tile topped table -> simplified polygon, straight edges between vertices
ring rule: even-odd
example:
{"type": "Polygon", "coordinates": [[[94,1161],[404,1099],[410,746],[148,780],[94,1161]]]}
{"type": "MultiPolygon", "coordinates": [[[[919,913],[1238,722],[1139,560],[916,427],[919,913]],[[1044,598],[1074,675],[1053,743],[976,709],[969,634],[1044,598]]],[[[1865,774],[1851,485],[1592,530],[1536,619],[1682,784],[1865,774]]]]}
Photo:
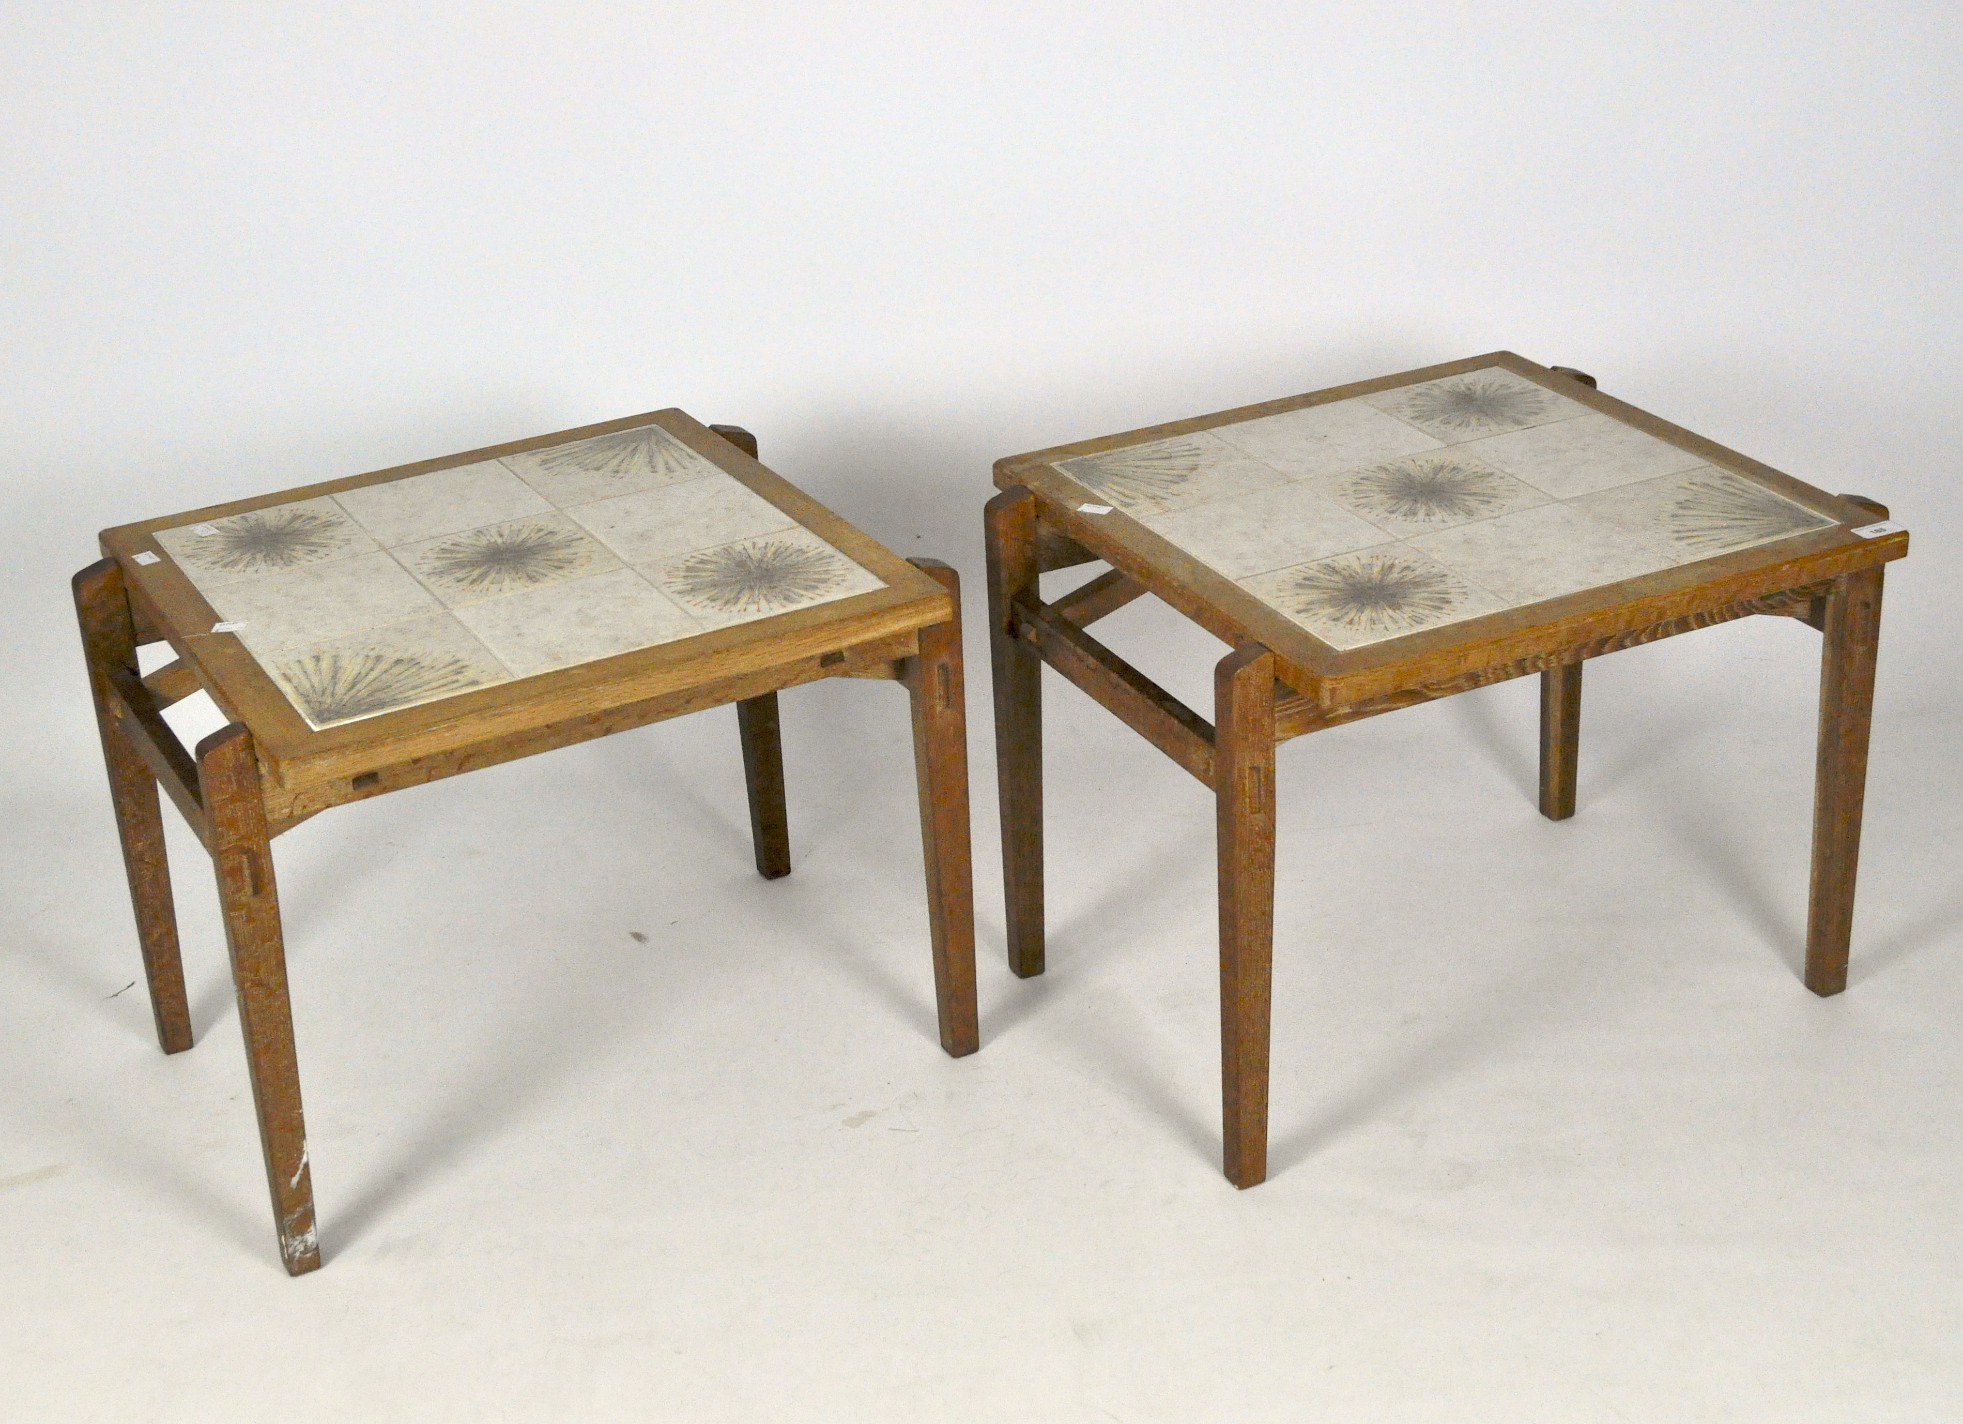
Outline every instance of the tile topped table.
{"type": "Polygon", "coordinates": [[[756,462],[754,440],[736,427],[705,427],[671,410],[105,531],[103,561],[76,575],[76,597],[159,1038],[168,1053],[191,1044],[157,790],[169,793],[214,856],[283,1258],[295,1274],[320,1264],[269,840],[328,807],[724,703],[737,704],[758,870],[770,878],[790,870],[776,691],[833,676],[901,680],[911,691],[941,1044],[957,1056],[977,1047],[958,582],[946,565],[898,558],[756,462]],[[161,719],[162,708],[202,688],[231,721],[189,756],[161,719]],[[140,676],[137,646],[169,642],[178,661],[140,676]]]}
{"type": "Polygon", "coordinates": [[[1276,744],[1293,736],[1532,672],[1542,673],[1541,810],[1555,820],[1573,814],[1582,664],[1589,657],[1754,613],[1794,616],[1825,633],[1807,985],[1823,995],[1845,985],[1883,564],[1907,553],[1907,537],[1873,501],[1832,496],[1598,392],[1591,378],[1501,353],[1003,460],[988,513],[991,619],[1011,966],[1025,976],[1044,968],[1040,668],[1047,662],[1215,791],[1219,841],[1225,1168],[1237,1186],[1265,1177],[1276,744]],[[1169,603],[1233,648],[1217,669],[1212,725],[1086,634],[1088,624],[1147,592],[1169,603]],[[1111,569],[1052,604],[1040,598],[1039,573],[1102,559],[1111,569]]]}

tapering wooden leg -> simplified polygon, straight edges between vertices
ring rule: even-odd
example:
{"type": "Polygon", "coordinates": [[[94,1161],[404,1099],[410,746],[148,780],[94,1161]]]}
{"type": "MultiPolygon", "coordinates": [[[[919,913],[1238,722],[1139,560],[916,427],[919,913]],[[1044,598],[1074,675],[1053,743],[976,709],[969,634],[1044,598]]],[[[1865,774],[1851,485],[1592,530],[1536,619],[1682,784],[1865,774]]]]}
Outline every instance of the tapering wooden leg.
{"type": "Polygon", "coordinates": [[[202,741],[196,753],[257,1118],[282,1258],[289,1274],[299,1275],[321,1266],[291,1014],[280,917],[256,753],[250,733],[236,722],[202,741]]]}
{"type": "Polygon", "coordinates": [[[1276,735],[1273,655],[1257,645],[1239,648],[1216,666],[1215,776],[1219,889],[1220,960],[1225,1174],[1238,1188],[1254,1186],[1266,1178],[1276,811],[1274,793],[1276,735]]]}
{"type": "Polygon", "coordinates": [[[1015,598],[1039,596],[1035,495],[1023,487],[998,494],[986,505],[985,520],[997,763],[1009,963],[1013,973],[1025,978],[1043,973],[1045,961],[1041,659],[1017,636],[1012,612],[1015,598]]]}
{"type": "Polygon", "coordinates": [[[74,595],[156,1031],[164,1053],[188,1050],[193,1041],[174,909],[157,783],[141,758],[117,728],[101,674],[105,668],[137,672],[135,626],[119,564],[107,558],[74,576],[74,595]]]}
{"type": "Polygon", "coordinates": [[[1882,568],[1877,566],[1838,577],[1826,601],[1820,705],[1805,983],[1816,995],[1841,993],[1846,984],[1865,783],[1883,582],[1882,568]]]}
{"type": "Polygon", "coordinates": [[[1545,817],[1559,821],[1575,814],[1583,663],[1574,662],[1541,672],[1539,809],[1545,817]]]}
{"type": "MultiPolygon", "coordinates": [[[[775,693],[737,703],[756,866],[765,879],[781,878],[791,870],[780,729],[775,693]]],[[[759,448],[755,434],[734,424],[713,424],[709,428],[754,460],[759,448]]]]}
{"type": "Polygon", "coordinates": [[[905,681],[911,696],[917,783],[926,874],[940,1038],[946,1053],[959,1058],[979,1047],[974,955],[972,870],[959,586],[956,570],[936,560],[918,559],[911,562],[942,584],[952,597],[952,619],[921,631],[919,654],[906,660],[905,681]]]}
{"type": "Polygon", "coordinates": [[[756,867],[763,878],[772,879],[787,875],[791,869],[778,699],[774,692],[737,703],[756,867]]]}

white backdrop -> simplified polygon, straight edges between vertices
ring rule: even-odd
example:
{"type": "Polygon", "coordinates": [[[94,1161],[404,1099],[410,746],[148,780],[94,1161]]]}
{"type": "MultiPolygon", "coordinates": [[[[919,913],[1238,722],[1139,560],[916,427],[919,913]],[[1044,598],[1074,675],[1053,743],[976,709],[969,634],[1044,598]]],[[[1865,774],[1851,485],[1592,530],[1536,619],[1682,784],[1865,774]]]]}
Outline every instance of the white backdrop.
{"type": "MultiPolygon", "coordinates": [[[[1957,569],[1963,22],[1952,5],[1406,5],[14,5],[0,12],[0,355],[6,915],[0,975],[0,1347],[17,1417],[225,1417],[278,1401],[288,1417],[989,1418],[1920,1418],[1959,1391],[1958,972],[1957,569]],[[277,1276],[204,870],[181,837],[177,865],[201,1050],[165,1063],[149,1041],[136,964],[64,587],[102,526],[668,405],[756,430],[767,462],[896,549],[954,561],[980,614],[979,510],[996,456],[1501,347],[1594,371],[1605,389],[1813,482],[1885,500],[1917,541],[1890,577],[1853,989],[1830,1006],[1797,990],[1814,651],[1787,626],[1730,630],[1626,655],[1591,673],[1581,817],[1565,843],[1531,817],[1531,689],[1506,687],[1357,729],[1287,787],[1276,1060],[1277,1180],[1238,1197],[1214,1177],[1208,813],[1067,688],[1051,694],[1056,967],[1030,986],[1003,971],[983,648],[970,639],[984,1053],[954,1066],[932,1056],[899,710],[825,688],[786,710],[800,874],[776,901],[746,878],[733,728],[706,718],[322,819],[280,846],[329,1267],[305,1283],[277,1276]],[[618,928],[690,923],[750,968],[648,970],[618,928]],[[853,1111],[897,1113],[945,1139],[897,1165],[854,1156],[853,1111]],[[595,1039],[592,1024],[640,994],[691,1006],[686,1056],[668,1016],[595,1039]],[[856,904],[897,924],[844,975],[800,940],[861,944],[856,904]],[[605,992],[564,963],[590,924],[605,943],[605,992]],[[700,1176],[653,1180],[684,1141],[700,1176]]],[[[1112,635],[1196,693],[1212,651],[1140,609],[1112,635]]]]}

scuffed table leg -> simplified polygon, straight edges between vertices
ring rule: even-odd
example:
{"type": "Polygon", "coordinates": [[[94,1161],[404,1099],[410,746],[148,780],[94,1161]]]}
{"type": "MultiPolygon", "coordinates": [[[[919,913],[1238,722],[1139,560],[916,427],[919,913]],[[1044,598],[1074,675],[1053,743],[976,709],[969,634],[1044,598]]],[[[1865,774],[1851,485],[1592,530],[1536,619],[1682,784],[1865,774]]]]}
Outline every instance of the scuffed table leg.
{"type": "Polygon", "coordinates": [[[257,759],[251,736],[244,727],[234,723],[199,744],[198,762],[250,1076],[282,1258],[288,1272],[297,1276],[321,1265],[286,974],[281,924],[257,759]]]}

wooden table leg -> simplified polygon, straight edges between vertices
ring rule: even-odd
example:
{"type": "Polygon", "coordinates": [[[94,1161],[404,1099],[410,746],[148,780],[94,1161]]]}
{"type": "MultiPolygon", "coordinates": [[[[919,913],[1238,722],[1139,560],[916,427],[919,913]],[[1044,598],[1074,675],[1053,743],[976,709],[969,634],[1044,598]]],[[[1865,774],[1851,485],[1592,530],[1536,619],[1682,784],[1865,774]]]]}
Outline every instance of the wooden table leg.
{"type": "Polygon", "coordinates": [[[959,586],[957,571],[937,560],[917,559],[911,562],[942,584],[953,598],[954,615],[950,621],[921,630],[919,654],[906,660],[905,681],[911,695],[916,771],[928,895],[940,1038],[946,1053],[959,1058],[979,1048],[974,955],[972,870],[959,586]]]}
{"type": "Polygon", "coordinates": [[[1225,1176],[1241,1189],[1261,1183],[1266,1176],[1276,813],[1274,791],[1276,734],[1273,655],[1257,645],[1239,648],[1216,665],[1215,781],[1218,849],[1224,1161],[1225,1176]]]}
{"type": "Polygon", "coordinates": [[[1883,586],[1883,570],[1879,565],[1838,577],[1826,600],[1819,721],[1805,984],[1823,997],[1841,992],[1846,984],[1883,586]]]}
{"type": "MultiPolygon", "coordinates": [[[[777,698],[774,693],[737,703],[756,866],[763,878],[774,879],[789,874],[791,867],[777,698]]],[[[709,428],[754,460],[759,450],[756,436],[745,428],[731,424],[712,424],[709,428]]]]}
{"type": "Polygon", "coordinates": [[[1579,728],[1583,664],[1575,661],[1541,672],[1539,809],[1546,818],[1559,820],[1574,816],[1576,805],[1579,728]]]}
{"type": "Polygon", "coordinates": [[[1013,627],[1013,605],[1018,596],[1039,596],[1035,496],[1024,487],[998,494],[986,505],[985,522],[997,762],[1009,964],[1015,974],[1027,978],[1044,972],[1045,958],[1041,658],[1017,636],[1013,627]]]}
{"type": "Polygon", "coordinates": [[[737,702],[756,868],[765,879],[781,878],[791,870],[781,737],[777,694],[771,693],[737,702]]]}
{"type": "Polygon", "coordinates": [[[256,750],[247,729],[235,723],[203,740],[196,751],[252,1089],[282,1258],[289,1274],[300,1275],[321,1265],[288,990],[282,933],[256,750]]]}
{"type": "Polygon", "coordinates": [[[193,1041],[171,888],[157,782],[141,758],[117,728],[104,687],[102,670],[112,668],[137,673],[135,627],[119,563],[107,558],[75,575],[73,588],[97,718],[156,1031],[164,1053],[188,1050],[193,1041]]]}

